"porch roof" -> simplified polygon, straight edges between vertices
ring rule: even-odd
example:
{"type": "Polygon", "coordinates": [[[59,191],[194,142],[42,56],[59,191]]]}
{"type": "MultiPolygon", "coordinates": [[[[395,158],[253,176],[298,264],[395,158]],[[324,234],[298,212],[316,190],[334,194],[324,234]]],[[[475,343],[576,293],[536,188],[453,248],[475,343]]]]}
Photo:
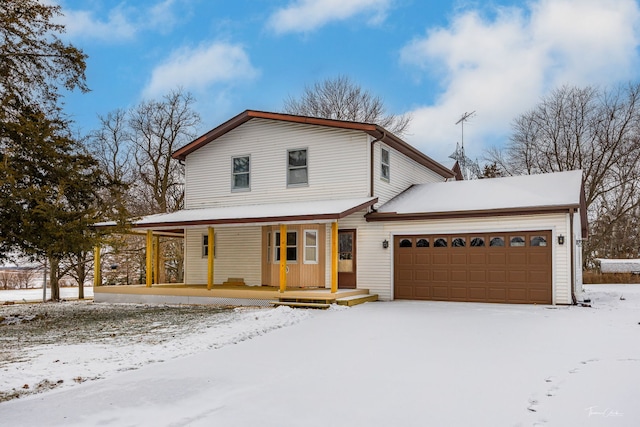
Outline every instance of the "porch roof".
{"type": "MultiPolygon", "coordinates": [[[[279,223],[309,221],[328,221],[340,219],[358,211],[368,208],[377,202],[377,197],[313,201],[280,203],[195,209],[186,209],[170,213],[149,215],[132,222],[131,227],[139,229],[171,229],[202,225],[268,223],[279,223]]],[[[96,225],[108,226],[108,222],[96,225]]]]}

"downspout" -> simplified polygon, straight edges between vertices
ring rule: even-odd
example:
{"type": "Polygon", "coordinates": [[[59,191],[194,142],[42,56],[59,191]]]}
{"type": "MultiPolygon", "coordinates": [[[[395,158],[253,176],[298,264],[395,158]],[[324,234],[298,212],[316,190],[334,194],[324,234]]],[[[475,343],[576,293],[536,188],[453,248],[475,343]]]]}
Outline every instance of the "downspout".
{"type": "Polygon", "coordinates": [[[574,232],[574,208],[569,209],[570,221],[570,235],[569,239],[571,260],[570,264],[571,272],[570,276],[571,284],[571,290],[572,302],[574,305],[577,304],[577,299],[575,293],[575,255],[574,232]]]}
{"type": "Polygon", "coordinates": [[[370,186],[369,197],[374,197],[374,146],[376,142],[383,140],[387,136],[385,131],[382,131],[382,135],[371,142],[370,149],[370,186]]]}

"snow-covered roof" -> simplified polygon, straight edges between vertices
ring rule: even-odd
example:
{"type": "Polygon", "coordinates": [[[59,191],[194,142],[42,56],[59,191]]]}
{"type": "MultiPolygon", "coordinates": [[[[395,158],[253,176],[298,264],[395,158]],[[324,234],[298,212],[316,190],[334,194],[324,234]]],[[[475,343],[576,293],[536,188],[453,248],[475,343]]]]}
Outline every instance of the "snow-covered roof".
{"type": "Polygon", "coordinates": [[[423,184],[415,185],[378,208],[378,213],[412,214],[501,210],[528,208],[541,208],[579,206],[581,201],[582,170],[564,172],[464,181],[455,181],[423,184]]]}
{"type": "MultiPolygon", "coordinates": [[[[356,211],[364,209],[376,202],[378,198],[364,198],[329,200],[267,204],[194,209],[187,209],[169,213],[145,216],[131,223],[134,228],[172,227],[211,224],[225,224],[279,222],[314,220],[329,220],[342,218],[356,211]]],[[[96,227],[116,225],[110,222],[95,224],[96,227]]]]}
{"type": "Polygon", "coordinates": [[[627,273],[636,272],[640,271],[640,259],[600,259],[600,258],[596,260],[600,262],[600,269],[602,273],[627,273]]]}

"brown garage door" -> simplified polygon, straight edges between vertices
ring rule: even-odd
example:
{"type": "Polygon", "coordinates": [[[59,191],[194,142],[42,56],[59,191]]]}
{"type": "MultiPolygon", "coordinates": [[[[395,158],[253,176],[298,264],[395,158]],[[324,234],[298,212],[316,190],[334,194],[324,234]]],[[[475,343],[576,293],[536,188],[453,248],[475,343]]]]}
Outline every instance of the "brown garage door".
{"type": "Polygon", "coordinates": [[[517,232],[441,235],[418,235],[396,236],[394,240],[394,295],[396,299],[515,303],[531,303],[552,304],[552,278],[551,231],[523,231],[517,232]]]}

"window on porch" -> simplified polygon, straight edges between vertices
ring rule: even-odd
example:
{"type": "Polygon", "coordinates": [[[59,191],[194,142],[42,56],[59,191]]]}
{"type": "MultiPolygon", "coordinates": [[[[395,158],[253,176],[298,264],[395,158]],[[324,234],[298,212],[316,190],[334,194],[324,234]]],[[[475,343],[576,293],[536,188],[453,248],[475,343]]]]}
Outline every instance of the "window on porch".
{"type": "MultiPolygon", "coordinates": [[[[297,262],[297,231],[288,231],[287,234],[286,260],[289,262],[297,262]]],[[[275,232],[275,252],[274,261],[279,263],[280,259],[280,245],[281,239],[280,232],[275,232]]]]}
{"type": "MultiPolygon", "coordinates": [[[[208,235],[204,234],[206,235],[201,236],[203,237],[202,242],[202,257],[204,258],[208,257],[209,249],[208,235]]],[[[216,247],[217,233],[214,233],[214,242],[213,249],[214,259],[216,256],[216,247]]]]}
{"type": "Polygon", "coordinates": [[[317,237],[318,231],[316,230],[304,230],[304,264],[318,264],[318,241],[317,237]]]}

